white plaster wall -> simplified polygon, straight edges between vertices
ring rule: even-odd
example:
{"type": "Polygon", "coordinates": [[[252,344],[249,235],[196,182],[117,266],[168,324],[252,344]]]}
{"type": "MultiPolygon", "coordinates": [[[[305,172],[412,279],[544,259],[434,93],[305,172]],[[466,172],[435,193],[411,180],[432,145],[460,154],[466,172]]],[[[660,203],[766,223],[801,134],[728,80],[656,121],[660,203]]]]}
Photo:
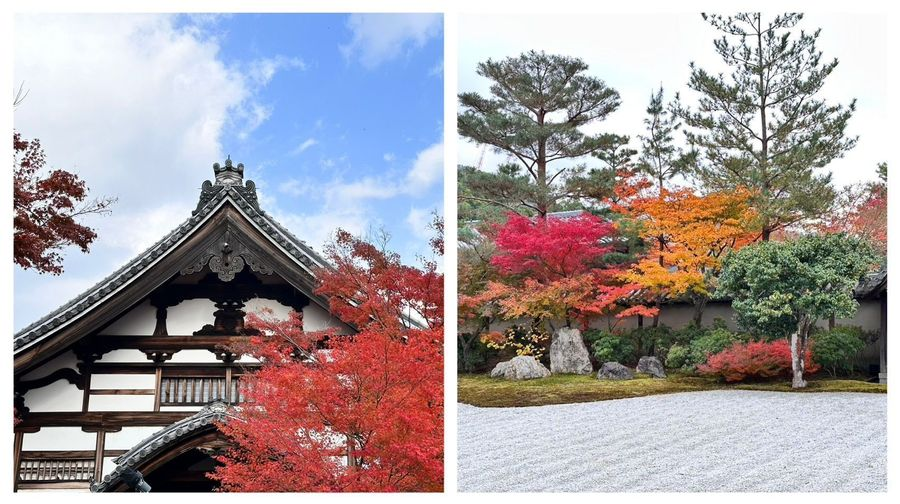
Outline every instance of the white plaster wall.
{"type": "Polygon", "coordinates": [[[173,355],[172,359],[166,362],[175,363],[215,363],[220,362],[216,358],[214,353],[208,350],[202,349],[190,349],[186,350],[180,350],[173,355]]]}
{"type": "MultiPolygon", "coordinates": [[[[859,306],[854,316],[848,319],[836,319],[836,325],[842,325],[858,326],[867,331],[879,331],[880,327],[880,300],[863,300],[859,302],[859,306]]],[[[827,326],[827,320],[818,322],[827,326]]]]}
{"type": "Polygon", "coordinates": [[[71,384],[64,379],[60,379],[44,387],[28,391],[24,396],[25,405],[31,412],[78,411],[82,411],[83,395],[83,391],[78,389],[75,385],[71,384]]]}
{"type": "Polygon", "coordinates": [[[156,426],[128,426],[123,428],[118,432],[107,432],[105,439],[105,449],[110,450],[129,450],[143,440],[149,437],[164,427],[156,426]]]}
{"type": "Polygon", "coordinates": [[[135,349],[119,349],[104,354],[97,362],[106,363],[145,363],[150,362],[145,354],[139,350],[135,349]]]}
{"type": "Polygon", "coordinates": [[[155,374],[93,374],[91,377],[91,389],[155,389],[156,382],[155,378],[155,374]]]}
{"type": "Polygon", "coordinates": [[[337,327],[340,334],[348,334],[352,333],[351,328],[334,317],[326,310],[315,304],[311,303],[303,309],[304,330],[311,331],[323,330],[332,327],[337,327]]]}
{"type": "Polygon", "coordinates": [[[149,300],[145,300],[144,302],[134,307],[115,322],[98,334],[103,335],[114,335],[118,336],[125,335],[152,335],[156,324],[156,308],[151,305],[149,300]]]}
{"type": "Polygon", "coordinates": [[[94,450],[96,447],[96,433],[89,433],[82,431],[80,427],[44,427],[36,433],[25,433],[23,437],[23,442],[22,449],[30,451],[35,450],[47,451],[52,450],[94,450]]]}
{"type": "Polygon", "coordinates": [[[213,314],[216,310],[214,303],[210,300],[206,299],[194,299],[184,301],[173,307],[169,307],[167,311],[167,333],[170,335],[190,335],[199,330],[206,324],[213,324],[215,318],[213,314]]]}
{"type": "Polygon", "coordinates": [[[22,376],[21,380],[32,380],[44,377],[60,369],[67,368],[77,370],[78,360],[73,351],[68,351],[54,358],[34,369],[22,376]]]}
{"type": "Polygon", "coordinates": [[[247,313],[257,313],[266,308],[273,310],[271,316],[279,320],[287,320],[291,311],[294,310],[290,307],[282,304],[275,300],[260,298],[253,298],[246,302],[244,310],[247,313]]]}
{"type": "Polygon", "coordinates": [[[105,411],[153,411],[155,399],[154,395],[90,395],[88,410],[92,412],[105,411]]]}

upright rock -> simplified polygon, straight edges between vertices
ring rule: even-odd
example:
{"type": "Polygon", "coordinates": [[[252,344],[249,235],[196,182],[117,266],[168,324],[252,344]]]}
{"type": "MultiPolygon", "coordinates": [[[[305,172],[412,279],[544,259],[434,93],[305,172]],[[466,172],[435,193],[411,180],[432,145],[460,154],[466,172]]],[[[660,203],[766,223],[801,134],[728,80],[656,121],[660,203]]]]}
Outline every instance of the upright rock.
{"type": "Polygon", "coordinates": [[[629,368],[617,362],[605,362],[600,368],[597,375],[597,379],[622,380],[634,379],[634,372],[629,368]]]}
{"type": "Polygon", "coordinates": [[[510,380],[522,380],[542,378],[550,376],[550,371],[532,356],[518,356],[508,361],[498,363],[489,375],[493,378],[502,378],[510,380]]]}
{"type": "Polygon", "coordinates": [[[636,368],[636,372],[649,374],[656,378],[665,378],[666,374],[662,363],[655,356],[642,356],[639,360],[638,364],[636,368]]]}
{"type": "Polygon", "coordinates": [[[579,330],[574,328],[561,328],[556,333],[551,344],[549,354],[551,364],[550,369],[552,373],[575,374],[589,375],[593,372],[588,351],[585,345],[579,330]]]}

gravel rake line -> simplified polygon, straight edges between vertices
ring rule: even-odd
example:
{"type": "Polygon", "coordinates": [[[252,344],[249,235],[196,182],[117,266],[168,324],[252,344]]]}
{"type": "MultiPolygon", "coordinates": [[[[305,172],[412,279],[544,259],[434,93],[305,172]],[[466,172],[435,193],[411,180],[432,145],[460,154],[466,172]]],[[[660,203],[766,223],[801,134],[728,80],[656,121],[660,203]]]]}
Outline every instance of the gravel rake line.
{"type": "Polygon", "coordinates": [[[886,491],[886,395],[879,394],[833,393],[805,394],[734,390],[693,392],[588,403],[516,408],[480,408],[459,404],[459,487],[461,491],[838,491],[886,491]]]}

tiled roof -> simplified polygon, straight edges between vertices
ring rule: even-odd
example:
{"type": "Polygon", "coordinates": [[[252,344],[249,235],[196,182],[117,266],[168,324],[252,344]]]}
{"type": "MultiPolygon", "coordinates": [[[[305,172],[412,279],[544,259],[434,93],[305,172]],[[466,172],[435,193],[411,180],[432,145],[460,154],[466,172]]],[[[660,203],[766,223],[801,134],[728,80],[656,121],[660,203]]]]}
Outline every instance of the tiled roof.
{"type": "Polygon", "coordinates": [[[307,244],[295,236],[258,207],[253,181],[248,181],[246,186],[234,185],[213,185],[205,182],[199,206],[187,220],[146,250],[94,286],[40,319],[14,334],[14,350],[17,351],[44,338],[53,331],[92,308],[122,286],[133,279],[164,255],[189,234],[227,198],[277,244],[283,248],[294,258],[307,267],[327,267],[328,263],[307,244]]]}
{"type": "Polygon", "coordinates": [[[152,458],[169,447],[175,446],[184,439],[197,434],[199,430],[207,430],[215,427],[215,423],[225,421],[230,417],[227,404],[220,402],[215,402],[207,405],[200,411],[193,415],[166,427],[156,432],[136,445],[127,452],[113,460],[117,464],[114,470],[105,476],[101,481],[91,483],[91,492],[103,492],[114,489],[121,480],[122,473],[128,468],[137,468],[143,462],[152,458]]]}

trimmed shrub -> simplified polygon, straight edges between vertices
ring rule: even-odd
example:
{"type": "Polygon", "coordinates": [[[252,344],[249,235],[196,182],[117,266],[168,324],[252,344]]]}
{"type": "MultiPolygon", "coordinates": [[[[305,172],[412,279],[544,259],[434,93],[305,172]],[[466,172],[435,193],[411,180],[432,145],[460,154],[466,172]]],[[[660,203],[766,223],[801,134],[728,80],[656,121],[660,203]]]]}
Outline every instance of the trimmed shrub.
{"type": "MultiPolygon", "coordinates": [[[[790,375],[791,369],[791,354],[790,343],[783,338],[772,342],[755,341],[746,343],[737,342],[721,352],[709,356],[706,363],[697,366],[697,370],[703,375],[716,376],[722,378],[728,382],[735,382],[750,379],[759,379],[790,375]]],[[[808,348],[805,360],[805,373],[813,373],[821,367],[812,360],[812,352],[808,348]]]]}
{"type": "Polygon", "coordinates": [[[839,373],[851,373],[854,369],[854,361],[865,346],[865,341],[871,336],[859,327],[851,326],[838,326],[831,330],[823,331],[818,331],[812,335],[812,348],[813,358],[828,371],[831,376],[835,376],[839,373]]]}
{"type": "MultiPolygon", "coordinates": [[[[723,327],[718,327],[713,329],[699,330],[694,327],[690,333],[695,337],[690,340],[672,345],[669,349],[665,360],[667,368],[678,369],[690,372],[694,371],[697,365],[705,363],[710,355],[718,353],[743,339],[742,335],[734,333],[723,327]]],[[[687,332],[683,330],[679,332],[679,337],[683,337],[687,332]]]]}
{"type": "Polygon", "coordinates": [[[677,369],[681,369],[689,367],[688,362],[690,351],[687,347],[679,344],[675,344],[670,347],[666,357],[665,364],[667,368],[677,369]]]}
{"type": "Polygon", "coordinates": [[[586,340],[590,343],[592,352],[597,361],[601,363],[612,361],[623,363],[634,363],[636,350],[633,339],[630,334],[618,334],[597,330],[592,330],[585,333],[586,340]]]}

